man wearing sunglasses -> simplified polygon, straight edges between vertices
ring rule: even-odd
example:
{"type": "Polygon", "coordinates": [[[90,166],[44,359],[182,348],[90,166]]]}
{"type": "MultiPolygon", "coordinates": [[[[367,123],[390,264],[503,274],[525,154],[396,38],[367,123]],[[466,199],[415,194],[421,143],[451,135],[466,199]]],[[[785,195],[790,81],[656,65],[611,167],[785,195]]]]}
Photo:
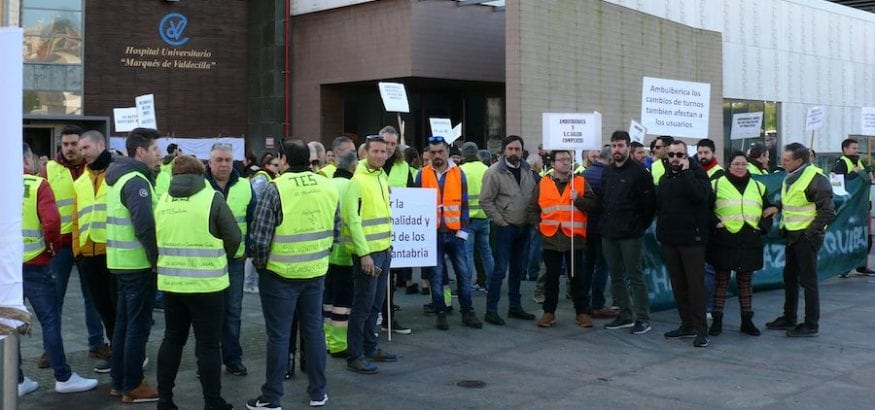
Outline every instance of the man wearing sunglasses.
{"type": "Polygon", "coordinates": [[[709,229],[709,200],[711,192],[709,179],[704,169],[687,156],[687,146],[683,141],[675,140],[668,146],[669,171],[662,177],[657,194],[657,221],[656,232],[657,238],[662,244],[665,255],[665,260],[681,324],[678,332],[669,332],[665,336],[668,340],[683,335],[682,329],[695,328],[695,338],[693,342],[694,347],[705,347],[709,344],[706,314],[705,269],[705,250],[709,229]]]}
{"type": "Polygon", "coordinates": [[[415,185],[424,188],[432,188],[437,190],[437,204],[436,227],[438,231],[437,240],[437,266],[425,269],[430,273],[429,277],[432,288],[432,310],[437,314],[436,327],[440,330],[447,330],[448,326],[443,293],[436,290],[443,288],[443,277],[445,256],[449,256],[457,277],[458,292],[463,325],[474,328],[481,328],[482,324],[477,318],[472,306],[471,293],[472,289],[471,278],[465,245],[469,231],[469,207],[466,175],[452,160],[448,160],[449,146],[442,135],[428,138],[428,150],[431,154],[431,165],[425,166],[416,178],[415,185]]]}

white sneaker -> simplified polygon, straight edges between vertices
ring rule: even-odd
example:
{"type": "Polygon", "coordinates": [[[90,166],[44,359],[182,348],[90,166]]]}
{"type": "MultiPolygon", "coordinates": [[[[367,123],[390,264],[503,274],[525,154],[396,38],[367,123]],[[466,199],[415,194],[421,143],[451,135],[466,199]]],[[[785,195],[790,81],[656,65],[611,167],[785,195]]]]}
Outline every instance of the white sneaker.
{"type": "Polygon", "coordinates": [[[82,392],[94,389],[99,382],[95,379],[87,379],[80,376],[77,373],[73,372],[68,380],[64,382],[56,381],[55,386],[55,391],[58,393],[71,393],[82,392]]]}
{"type": "Polygon", "coordinates": [[[309,406],[312,407],[321,407],[325,405],[327,403],[328,399],[328,395],[326,393],[321,400],[314,400],[312,398],[309,402],[309,406]]]}
{"type": "Polygon", "coordinates": [[[147,355],[144,359],[142,366],[142,367],[144,370],[149,363],[149,359],[147,355]]]}
{"type": "Polygon", "coordinates": [[[18,396],[21,397],[30,393],[36,390],[40,386],[37,382],[27,377],[25,377],[23,381],[18,384],[18,396]]]}

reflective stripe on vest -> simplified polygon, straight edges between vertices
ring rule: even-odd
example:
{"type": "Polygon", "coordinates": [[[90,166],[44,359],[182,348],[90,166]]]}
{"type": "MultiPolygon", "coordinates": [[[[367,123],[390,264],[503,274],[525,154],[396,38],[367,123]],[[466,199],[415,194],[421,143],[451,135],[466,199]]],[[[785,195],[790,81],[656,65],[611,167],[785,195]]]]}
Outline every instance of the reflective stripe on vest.
{"type": "Polygon", "coordinates": [[[93,182],[87,170],[74,183],[76,197],[79,245],[84,247],[89,239],[95,243],[106,243],[107,239],[106,234],[106,220],[107,214],[106,195],[107,189],[105,184],[102,181],[95,196],[93,182]]]}
{"type": "Polygon", "coordinates": [[[45,243],[42,228],[38,214],[38,203],[37,205],[38,190],[44,179],[34,175],[24,175],[23,178],[24,189],[23,198],[21,231],[22,232],[24,252],[23,255],[23,262],[25,263],[39,256],[45,249],[45,243]]]}
{"type": "Polygon", "coordinates": [[[715,165],[715,166],[710,169],[711,170],[706,171],[709,180],[713,180],[714,178],[714,174],[715,174],[719,171],[723,171],[724,169],[719,165],[715,165]]]}
{"type": "Polygon", "coordinates": [[[573,176],[572,180],[566,185],[562,194],[559,193],[554,180],[549,177],[541,179],[539,187],[539,194],[538,203],[541,210],[541,222],[538,230],[546,237],[553,237],[561,226],[564,235],[568,237],[573,235],[586,238],[586,230],[588,215],[573,207],[570,195],[572,187],[577,193],[578,197],[583,197],[585,188],[585,179],[581,176],[573,176]]]}
{"type": "Polygon", "coordinates": [[[153,208],[157,202],[154,190],[146,177],[138,172],[132,171],[125,174],[112,185],[107,184],[106,206],[107,269],[127,270],[150,269],[151,265],[141,244],[136,237],[129,210],[122,204],[122,189],[128,181],[134,178],[142,178],[150,188],[153,208]]]}
{"type": "MultiPolygon", "coordinates": [[[[390,248],[392,244],[391,237],[392,224],[387,181],[384,172],[373,172],[368,170],[366,166],[359,166],[350,183],[358,184],[361,200],[359,210],[361,218],[362,232],[365,236],[370,252],[379,252],[390,248]]],[[[354,245],[351,240],[348,244],[348,248],[351,253],[355,253],[354,245]]],[[[360,164],[366,162],[361,160],[360,164]]]]}
{"type": "Polygon", "coordinates": [[[654,186],[658,185],[661,178],[665,173],[665,167],[662,160],[658,159],[654,159],[651,165],[651,170],[654,186]]]}
{"type": "Polygon", "coordinates": [[[747,168],[748,172],[752,175],[765,175],[766,173],[758,167],[758,166],[751,162],[749,162],[747,168]]]}
{"type": "Polygon", "coordinates": [[[236,183],[230,187],[226,201],[234,216],[240,230],[242,239],[239,248],[233,257],[236,259],[244,256],[245,250],[245,239],[247,235],[248,229],[246,221],[246,215],[249,204],[252,199],[252,189],[249,181],[243,178],[238,178],[236,183]]]}
{"type": "Polygon", "coordinates": [[[798,231],[806,229],[815,218],[817,213],[815,204],[808,201],[805,195],[805,191],[812,181],[818,174],[816,170],[811,166],[807,166],[797,180],[788,188],[786,180],[782,182],[781,188],[782,216],[780,227],[790,231],[798,231]]]}
{"type": "Polygon", "coordinates": [[[56,204],[61,217],[61,233],[64,234],[72,233],[72,218],[74,199],[75,194],[74,187],[74,182],[70,170],[56,161],[52,160],[47,163],[46,168],[46,177],[54,195],[56,204]]]}
{"type": "Polygon", "coordinates": [[[725,175],[712,182],[716,197],[715,208],[715,214],[730,233],[738,233],[746,222],[750,227],[757,229],[763,211],[762,196],[765,192],[765,185],[751,178],[743,192],[739,192],[725,175]]]}
{"type": "MultiPolygon", "coordinates": [[[[352,258],[346,243],[351,242],[349,229],[346,223],[342,223],[341,234],[340,240],[332,245],[332,249],[329,258],[329,263],[333,265],[342,266],[352,266],[353,264],[352,258]]],[[[339,200],[342,202],[346,194],[350,179],[339,177],[330,180],[337,191],[339,200]]]]}
{"type": "Polygon", "coordinates": [[[279,194],[283,215],[282,223],[276,229],[270,247],[267,268],[283,278],[294,279],[308,279],[326,274],[328,267],[328,259],[333,242],[334,219],[338,206],[338,193],[330,181],[323,176],[310,172],[288,172],[277,177],[273,182],[279,194]]]}
{"type": "Polygon", "coordinates": [[[455,166],[449,169],[444,176],[444,184],[442,189],[441,189],[436,171],[430,165],[423,168],[421,176],[421,184],[422,188],[434,188],[437,192],[437,209],[436,218],[438,230],[444,223],[447,229],[456,231],[461,229],[461,206],[462,202],[461,171],[459,167],[455,166]]]}
{"type": "Polygon", "coordinates": [[[465,163],[460,166],[465,174],[468,192],[469,210],[469,217],[475,219],[486,219],[487,217],[480,205],[479,195],[482,188],[482,182],[488,167],[480,161],[474,161],[465,163]]]}
{"type": "Polygon", "coordinates": [[[158,247],[157,280],[159,290],[178,293],[208,293],[221,291],[229,286],[229,279],[227,269],[227,258],[222,241],[209,232],[211,206],[215,196],[220,195],[210,188],[204,188],[189,197],[174,197],[170,195],[164,195],[155,207],[156,238],[158,247]]]}

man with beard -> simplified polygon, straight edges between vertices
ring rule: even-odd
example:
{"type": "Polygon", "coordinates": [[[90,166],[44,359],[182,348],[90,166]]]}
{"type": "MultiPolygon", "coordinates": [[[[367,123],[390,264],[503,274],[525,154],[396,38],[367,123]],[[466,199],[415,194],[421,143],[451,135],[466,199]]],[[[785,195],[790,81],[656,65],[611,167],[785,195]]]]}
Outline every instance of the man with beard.
{"type": "Polygon", "coordinates": [[[643,164],[647,155],[644,145],[634,140],[631,144],[631,150],[632,148],[631,156],[637,163],[643,164]]]}
{"type": "Polygon", "coordinates": [[[620,315],[613,321],[604,327],[610,330],[632,327],[632,334],[644,334],[651,330],[649,322],[649,296],[642,269],[642,254],[644,233],[653,220],[655,205],[654,175],[649,175],[642,165],[630,159],[630,135],[624,131],[615,131],[611,137],[613,164],[605,169],[602,182],[603,190],[601,207],[604,211],[602,218],[602,233],[603,251],[611,276],[613,301],[620,309],[620,315]],[[627,274],[629,278],[629,286],[624,282],[627,274]]]}
{"type": "MultiPolygon", "coordinates": [[[[849,138],[842,141],[842,155],[835,163],[831,173],[845,175],[845,182],[850,181],[859,177],[864,177],[868,178],[869,174],[860,158],[859,151],[859,144],[857,140],[849,138]]],[[[855,269],[859,274],[871,276],[875,276],[875,270],[871,269],[865,265],[855,269]]],[[[868,238],[868,250],[871,251],[872,243],[872,235],[870,231],[868,238]]],[[[840,276],[844,278],[848,275],[844,274],[840,276]]]]}
{"type": "Polygon", "coordinates": [[[509,306],[508,317],[526,320],[533,320],[536,316],[525,311],[521,305],[520,282],[526,265],[525,252],[520,251],[529,248],[529,229],[527,217],[527,207],[534,193],[536,185],[535,175],[526,162],[522,160],[523,140],[520,136],[512,135],[503,139],[502,143],[503,157],[486,171],[480,195],[480,205],[495,226],[495,266],[489,280],[485,321],[495,325],[504,325],[505,321],[497,313],[502,284],[509,267],[508,288],[509,306]]]}
{"type": "Polygon", "coordinates": [[[701,139],[697,144],[697,155],[699,163],[705,171],[709,179],[713,181],[725,175],[725,171],[719,164],[715,154],[716,149],[714,141],[706,138],[707,139],[701,139]]]}
{"type": "MultiPolygon", "coordinates": [[[[657,195],[657,221],[656,232],[657,238],[662,244],[673,293],[682,325],[676,330],[668,332],[664,335],[666,339],[675,339],[689,335],[691,329],[695,329],[695,339],[693,343],[694,347],[705,347],[709,344],[706,314],[706,296],[704,279],[705,249],[708,234],[710,185],[706,173],[687,157],[687,146],[683,141],[677,140],[669,145],[667,155],[670,167],[669,172],[662,178],[657,195]]],[[[699,153],[704,152],[703,145],[699,145],[699,153]]]]}

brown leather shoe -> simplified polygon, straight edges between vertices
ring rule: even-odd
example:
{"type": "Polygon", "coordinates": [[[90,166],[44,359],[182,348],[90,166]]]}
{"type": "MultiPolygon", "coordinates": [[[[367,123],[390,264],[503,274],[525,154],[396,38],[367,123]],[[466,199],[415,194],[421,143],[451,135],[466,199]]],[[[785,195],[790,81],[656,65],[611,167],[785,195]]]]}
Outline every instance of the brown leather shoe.
{"type": "Polygon", "coordinates": [[[109,394],[112,397],[122,397],[123,395],[121,391],[116,389],[112,389],[111,387],[109,394]]]}
{"type": "Polygon", "coordinates": [[[45,369],[50,367],[50,364],[46,352],[43,352],[43,353],[39,360],[38,361],[38,368],[45,369]]]}
{"type": "Polygon", "coordinates": [[[110,360],[112,351],[108,344],[104,344],[98,348],[93,350],[89,350],[88,357],[92,358],[104,360],[110,360]]]}
{"type": "Polygon", "coordinates": [[[589,328],[593,327],[593,323],[592,320],[589,315],[585,314],[586,313],[576,314],[576,323],[580,326],[585,328],[589,328]]]}
{"type": "Polygon", "coordinates": [[[544,313],[543,317],[537,322],[538,327],[547,328],[547,327],[551,327],[555,322],[555,315],[552,313],[544,313]]]}
{"type": "Polygon", "coordinates": [[[122,400],[123,403],[137,403],[157,401],[159,397],[157,390],[149,386],[144,378],[139,385],[134,389],[126,394],[123,395],[122,400]]]}
{"type": "Polygon", "coordinates": [[[601,309],[596,309],[592,311],[592,318],[599,319],[611,319],[616,318],[619,314],[619,312],[608,308],[601,309]]]}

